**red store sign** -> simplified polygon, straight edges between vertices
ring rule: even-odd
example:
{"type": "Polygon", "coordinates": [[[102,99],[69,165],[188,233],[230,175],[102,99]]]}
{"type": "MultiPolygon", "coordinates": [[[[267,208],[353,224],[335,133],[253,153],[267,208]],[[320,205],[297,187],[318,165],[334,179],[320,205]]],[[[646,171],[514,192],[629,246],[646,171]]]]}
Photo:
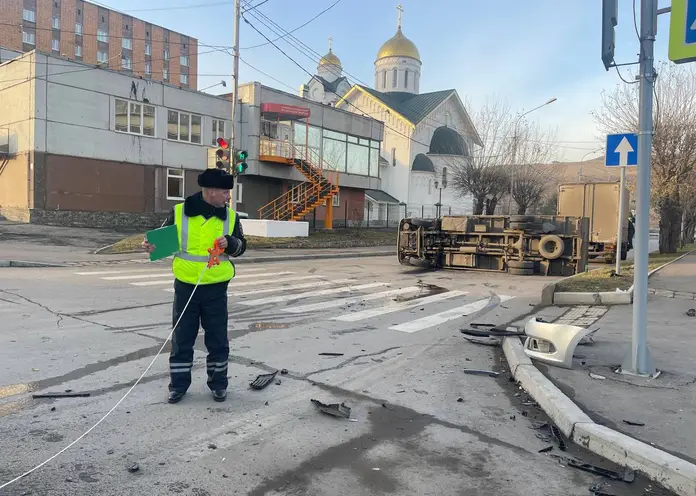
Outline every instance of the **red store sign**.
{"type": "Polygon", "coordinates": [[[290,115],[300,117],[310,117],[310,112],[309,108],[305,108],[282,104],[274,103],[261,103],[261,113],[276,113],[280,115],[290,115]]]}

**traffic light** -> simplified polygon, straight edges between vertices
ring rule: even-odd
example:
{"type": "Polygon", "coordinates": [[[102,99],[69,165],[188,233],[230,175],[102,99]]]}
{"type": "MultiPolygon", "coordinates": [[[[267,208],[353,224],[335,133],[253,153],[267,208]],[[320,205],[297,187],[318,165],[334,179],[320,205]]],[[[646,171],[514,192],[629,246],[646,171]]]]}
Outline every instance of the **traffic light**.
{"type": "Polygon", "coordinates": [[[216,168],[221,169],[229,170],[230,164],[230,155],[229,144],[222,138],[217,138],[217,143],[219,147],[216,151],[216,168]]]}
{"type": "Polygon", "coordinates": [[[248,166],[246,160],[248,156],[248,152],[245,150],[240,150],[235,152],[235,170],[237,174],[241,174],[245,172],[248,166]]]}

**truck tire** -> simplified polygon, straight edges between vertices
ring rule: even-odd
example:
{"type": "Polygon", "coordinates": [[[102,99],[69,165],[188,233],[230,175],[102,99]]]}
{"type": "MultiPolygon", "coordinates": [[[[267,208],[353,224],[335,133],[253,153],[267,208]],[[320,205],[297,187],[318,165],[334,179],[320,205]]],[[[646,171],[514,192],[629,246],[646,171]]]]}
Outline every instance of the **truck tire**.
{"type": "Polygon", "coordinates": [[[559,258],[564,253],[564,242],[558,235],[546,235],[541,238],[539,242],[539,253],[545,258],[551,260],[559,258]]]}
{"type": "Polygon", "coordinates": [[[510,222],[513,223],[532,223],[536,220],[535,216],[525,215],[511,215],[510,218],[510,222]]]}
{"type": "Polygon", "coordinates": [[[507,262],[507,264],[508,268],[517,269],[534,269],[534,265],[535,265],[533,261],[524,261],[511,260],[507,262]]]}
{"type": "Polygon", "coordinates": [[[509,269],[508,267],[508,274],[513,275],[527,276],[534,275],[534,269],[524,268],[514,268],[510,267],[509,269]]]}

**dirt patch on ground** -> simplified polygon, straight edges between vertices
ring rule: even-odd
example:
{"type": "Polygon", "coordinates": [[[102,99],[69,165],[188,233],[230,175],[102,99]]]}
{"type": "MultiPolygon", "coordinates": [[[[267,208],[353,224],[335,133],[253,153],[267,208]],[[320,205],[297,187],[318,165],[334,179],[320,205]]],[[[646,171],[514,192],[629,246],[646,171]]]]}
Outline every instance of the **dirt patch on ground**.
{"type": "MultiPolygon", "coordinates": [[[[329,231],[315,231],[307,237],[289,238],[268,238],[252,236],[246,236],[248,248],[255,249],[310,249],[396,246],[396,230],[340,229],[329,231]]],[[[139,251],[144,235],[140,233],[119,240],[116,244],[100,252],[102,254],[115,254],[139,251]]]]}

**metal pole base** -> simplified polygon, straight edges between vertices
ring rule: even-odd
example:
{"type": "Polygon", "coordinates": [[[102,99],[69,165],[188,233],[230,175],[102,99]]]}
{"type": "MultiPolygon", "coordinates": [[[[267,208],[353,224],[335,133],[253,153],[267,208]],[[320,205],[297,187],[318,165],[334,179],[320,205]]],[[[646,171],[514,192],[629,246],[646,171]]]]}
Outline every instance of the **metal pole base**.
{"type": "Polygon", "coordinates": [[[637,360],[634,362],[632,350],[629,350],[625,356],[621,368],[616,372],[623,374],[641,377],[650,377],[655,378],[661,373],[655,369],[653,358],[646,344],[644,350],[645,355],[643,360],[637,360]]]}

